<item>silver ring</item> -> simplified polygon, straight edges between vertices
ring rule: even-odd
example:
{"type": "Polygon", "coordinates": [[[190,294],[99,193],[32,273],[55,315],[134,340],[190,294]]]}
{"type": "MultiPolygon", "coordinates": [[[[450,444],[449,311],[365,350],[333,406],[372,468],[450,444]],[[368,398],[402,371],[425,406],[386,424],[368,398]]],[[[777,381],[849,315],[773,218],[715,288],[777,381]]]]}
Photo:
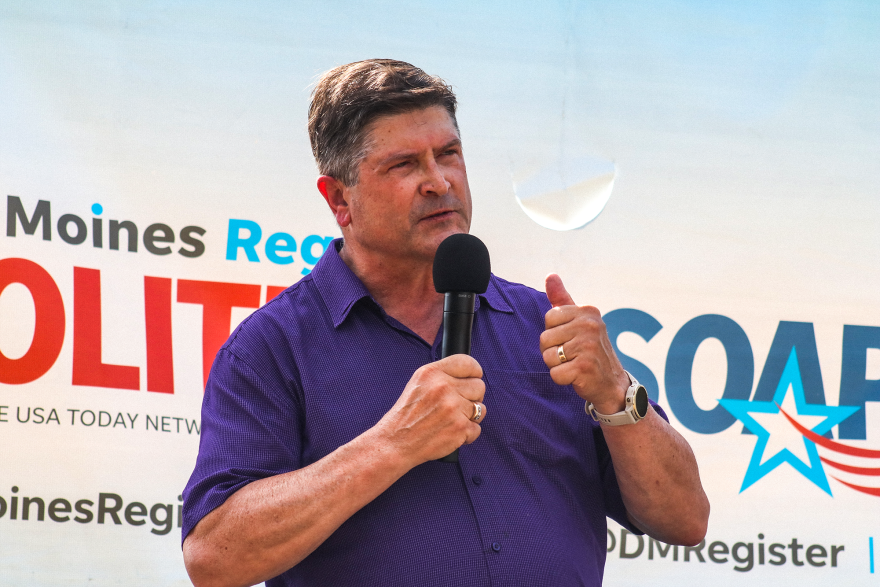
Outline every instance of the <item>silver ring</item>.
{"type": "Polygon", "coordinates": [[[471,419],[475,422],[479,422],[482,416],[483,410],[482,404],[475,402],[474,405],[474,413],[471,419]]]}
{"type": "Polygon", "coordinates": [[[563,345],[559,345],[557,348],[557,354],[560,361],[560,363],[564,363],[568,360],[565,355],[563,348],[563,345]]]}

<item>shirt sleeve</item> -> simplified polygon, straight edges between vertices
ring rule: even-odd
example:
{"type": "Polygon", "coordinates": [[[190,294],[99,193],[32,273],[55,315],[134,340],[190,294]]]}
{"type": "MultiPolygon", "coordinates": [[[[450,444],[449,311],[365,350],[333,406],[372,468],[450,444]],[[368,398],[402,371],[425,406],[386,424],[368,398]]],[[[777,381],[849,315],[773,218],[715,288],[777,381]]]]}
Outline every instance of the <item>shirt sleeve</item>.
{"type": "Polygon", "coordinates": [[[296,393],[291,393],[280,375],[277,381],[267,380],[250,365],[227,348],[223,348],[216,358],[207,383],[202,408],[202,426],[199,451],[194,471],[184,491],[182,541],[203,517],[221,505],[234,493],[251,482],[301,468],[301,412],[296,393]]]}
{"type": "MultiPolygon", "coordinates": [[[[596,425],[594,429],[594,440],[599,459],[599,467],[601,472],[606,510],[606,515],[634,534],[641,535],[645,534],[628,520],[626,507],[623,502],[609,450],[600,426],[596,425]]],[[[668,422],[668,417],[663,409],[652,400],[648,400],[655,411],[668,422]]]]}

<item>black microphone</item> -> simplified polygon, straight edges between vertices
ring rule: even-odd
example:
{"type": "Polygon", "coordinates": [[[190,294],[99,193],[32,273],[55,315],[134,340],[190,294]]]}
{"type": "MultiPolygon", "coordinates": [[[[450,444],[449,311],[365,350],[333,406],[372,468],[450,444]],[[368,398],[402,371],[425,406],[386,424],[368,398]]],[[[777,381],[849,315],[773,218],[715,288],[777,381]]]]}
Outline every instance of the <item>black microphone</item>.
{"type": "MultiPolygon", "coordinates": [[[[477,294],[485,293],[489,284],[491,269],[488,249],[481,240],[471,234],[453,234],[442,241],[437,250],[433,265],[433,278],[436,292],[445,293],[441,350],[441,358],[456,354],[471,354],[471,337],[476,298],[477,294]]],[[[453,453],[439,460],[443,462],[458,462],[458,448],[453,453]]]]}

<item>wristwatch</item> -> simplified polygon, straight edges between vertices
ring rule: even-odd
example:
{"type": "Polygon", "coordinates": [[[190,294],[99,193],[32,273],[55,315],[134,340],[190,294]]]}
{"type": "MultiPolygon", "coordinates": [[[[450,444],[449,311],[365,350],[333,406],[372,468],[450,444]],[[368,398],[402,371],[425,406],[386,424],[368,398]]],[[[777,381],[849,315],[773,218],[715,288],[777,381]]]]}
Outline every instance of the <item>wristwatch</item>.
{"type": "Polygon", "coordinates": [[[626,392],[625,401],[625,409],[614,414],[607,415],[599,413],[590,401],[586,402],[585,407],[585,411],[596,421],[609,426],[619,426],[637,423],[646,416],[649,405],[647,391],[629,372],[625,371],[631,383],[626,392]]]}

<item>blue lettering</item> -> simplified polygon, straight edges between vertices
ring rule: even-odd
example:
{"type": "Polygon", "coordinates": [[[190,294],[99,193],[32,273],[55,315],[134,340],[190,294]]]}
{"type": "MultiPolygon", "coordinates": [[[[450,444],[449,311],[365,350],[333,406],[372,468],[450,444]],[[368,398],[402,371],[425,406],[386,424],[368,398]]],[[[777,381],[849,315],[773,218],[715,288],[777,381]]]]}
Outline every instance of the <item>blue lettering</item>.
{"type": "Polygon", "coordinates": [[[281,232],[271,235],[267,240],[265,246],[265,252],[268,259],[274,263],[284,265],[292,263],[294,261],[291,255],[279,255],[278,252],[295,252],[297,248],[295,239],[289,234],[281,232]]]}
{"type": "Polygon", "coordinates": [[[880,327],[844,325],[839,405],[857,406],[859,410],[838,425],[839,439],[866,439],[866,426],[865,405],[866,401],[880,401],[880,380],[870,380],[866,378],[867,364],[867,348],[880,349],[880,327]]]}
{"type": "Polygon", "coordinates": [[[613,348],[625,369],[647,389],[649,397],[654,401],[658,401],[659,395],[659,386],[656,378],[651,370],[641,362],[621,352],[618,347],[617,340],[620,334],[624,332],[633,332],[648,342],[662,329],[662,325],[651,315],[640,310],[624,308],[612,311],[604,315],[603,319],[606,325],[609,338],[613,348]]]}
{"type": "Polygon", "coordinates": [[[238,249],[243,248],[249,262],[259,262],[260,260],[256,251],[256,245],[260,242],[262,233],[261,229],[258,223],[249,220],[229,219],[226,260],[237,260],[238,249]],[[241,238],[241,229],[245,229],[249,231],[247,238],[241,238]]]}
{"type": "MultiPolygon", "coordinates": [[[[303,240],[300,253],[304,261],[310,265],[315,265],[330,245],[333,239],[331,236],[322,237],[317,235],[310,235],[303,240]],[[317,256],[313,255],[312,249],[314,245],[321,245],[321,251],[317,256]]],[[[310,273],[311,269],[307,268],[302,270],[303,275],[310,273]]]]}
{"type": "Polygon", "coordinates": [[[705,434],[719,433],[732,425],[737,420],[719,404],[710,410],[702,410],[694,400],[691,379],[694,359],[699,345],[708,338],[717,338],[724,347],[727,359],[727,375],[722,399],[750,399],[754,375],[754,359],[750,343],[746,334],[738,324],[729,318],[719,315],[702,315],[691,320],[682,327],[673,339],[668,353],[665,371],[665,383],[667,398],[670,407],[678,420],[692,431],[705,434]]]}
{"type": "MultiPolygon", "coordinates": [[[[756,401],[772,401],[792,350],[795,351],[802,382],[806,403],[826,405],[824,390],[813,324],[801,322],[780,321],[753,398],[756,401]]],[[[742,434],[753,434],[743,426],[742,434]]],[[[831,437],[830,431],[824,436],[831,437]]]]}

